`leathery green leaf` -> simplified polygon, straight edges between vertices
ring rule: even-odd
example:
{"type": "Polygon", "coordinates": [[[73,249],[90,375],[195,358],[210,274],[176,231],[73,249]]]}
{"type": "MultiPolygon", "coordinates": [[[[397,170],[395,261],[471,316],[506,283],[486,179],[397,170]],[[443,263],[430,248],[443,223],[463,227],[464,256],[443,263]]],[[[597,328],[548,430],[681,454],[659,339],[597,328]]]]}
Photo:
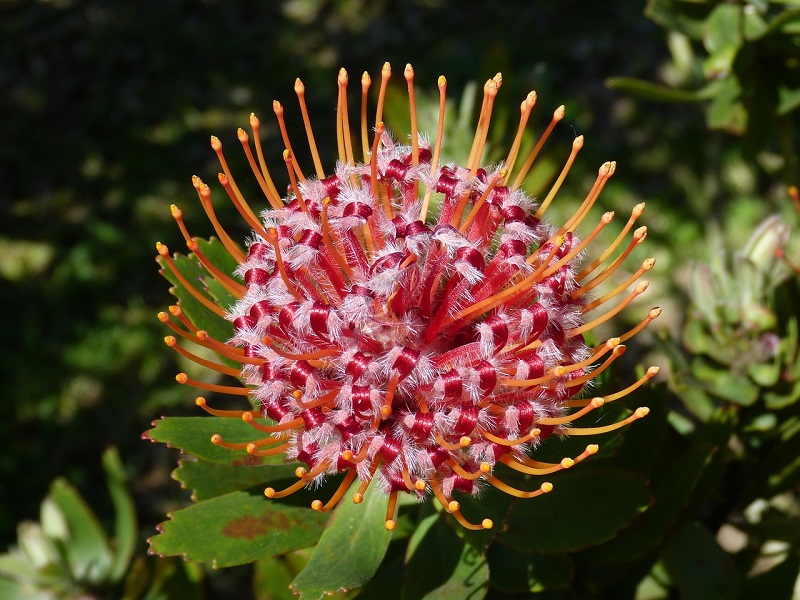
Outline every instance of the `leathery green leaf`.
{"type": "MultiPolygon", "coordinates": [[[[212,338],[222,341],[228,340],[234,332],[232,324],[206,306],[189,291],[171,269],[163,257],[158,257],[158,261],[162,268],[163,276],[174,286],[171,290],[178,300],[183,311],[194,325],[200,329],[206,330],[212,338]]],[[[175,254],[173,258],[173,264],[177,270],[192,287],[204,297],[225,310],[233,303],[234,299],[202,266],[195,255],[186,256],[175,254]]]]}
{"type": "Polygon", "coordinates": [[[573,581],[575,573],[575,568],[571,559],[566,554],[545,554],[522,552],[496,542],[489,548],[487,556],[491,577],[491,587],[502,592],[515,593],[535,593],[569,586],[573,581]]]}
{"type": "Polygon", "coordinates": [[[699,435],[695,435],[689,448],[675,460],[653,490],[654,502],[643,514],[611,540],[603,545],[586,550],[582,555],[594,563],[602,579],[609,570],[608,564],[636,560],[657,548],[673,525],[697,495],[704,491],[704,477],[714,484],[716,471],[725,461],[724,447],[730,434],[731,420],[723,413],[716,413],[699,435]]]}
{"type": "Polygon", "coordinates": [[[601,543],[612,538],[633,519],[647,509],[653,501],[644,480],[630,471],[614,468],[598,468],[594,469],[577,469],[552,477],[554,488],[550,493],[531,500],[518,502],[510,514],[507,531],[500,535],[499,539],[509,546],[523,550],[550,553],[572,551],[601,543]]]}
{"type": "Polygon", "coordinates": [[[413,534],[408,546],[402,594],[403,599],[436,599],[463,598],[478,599],[484,597],[489,579],[489,570],[486,560],[474,547],[460,539],[446,522],[440,513],[425,518],[413,534]]]}
{"type": "Polygon", "coordinates": [[[381,563],[393,534],[384,527],[387,502],[387,497],[377,489],[368,489],[361,505],[349,501],[359,486],[357,480],[345,495],[344,499],[335,510],[307,565],[293,581],[292,587],[302,600],[317,599],[339,590],[347,590],[361,586],[371,579],[381,563]]]}
{"type": "Polygon", "coordinates": [[[161,442],[204,460],[211,462],[236,466],[254,466],[268,464],[278,465],[283,463],[282,455],[263,457],[251,455],[244,450],[232,450],[213,444],[210,438],[217,433],[227,442],[238,443],[251,442],[264,437],[265,435],[240,419],[208,416],[200,417],[165,417],[153,422],[153,428],[145,432],[142,437],[153,442],[161,442]]]}
{"type": "Polygon", "coordinates": [[[174,478],[181,482],[184,487],[193,491],[192,498],[196,501],[202,501],[234,491],[260,487],[278,480],[291,479],[299,463],[283,464],[266,464],[250,466],[244,465],[225,465],[199,460],[184,459],[180,461],[180,466],[173,474],[174,478]]]}
{"type": "Polygon", "coordinates": [[[678,530],[664,550],[663,559],[667,569],[682,598],[689,600],[706,600],[735,598],[739,597],[741,582],[740,576],[732,557],[725,552],[717,543],[713,535],[697,522],[686,524],[678,530]]]}
{"type": "Polygon", "coordinates": [[[192,562],[209,562],[215,567],[233,566],[308,547],[316,543],[323,529],[328,516],[307,508],[294,505],[288,501],[268,500],[263,495],[237,491],[207,500],[170,514],[170,519],[159,526],[160,534],[149,539],[151,551],[163,556],[181,556],[192,562]]]}
{"type": "Polygon", "coordinates": [[[231,274],[238,267],[238,263],[219,240],[215,236],[207,240],[200,238],[196,239],[200,250],[221,272],[230,276],[234,281],[243,282],[231,274]]]}

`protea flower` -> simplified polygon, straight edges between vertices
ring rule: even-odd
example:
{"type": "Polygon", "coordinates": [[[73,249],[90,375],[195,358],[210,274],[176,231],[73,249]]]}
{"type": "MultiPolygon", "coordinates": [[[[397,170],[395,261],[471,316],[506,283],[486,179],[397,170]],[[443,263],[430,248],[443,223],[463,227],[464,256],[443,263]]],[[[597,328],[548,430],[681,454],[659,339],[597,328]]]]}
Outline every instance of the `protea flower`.
{"type": "MultiPolygon", "coordinates": [[[[574,427],[571,422],[608,403],[624,397],[658,372],[654,366],[632,386],[610,395],[590,397],[591,381],[625,351],[624,343],[660,314],[653,308],[636,327],[591,348],[583,335],[615,316],[648,287],[640,278],[655,262],[650,258],[626,281],[601,296],[597,290],[647,236],[642,226],[625,241],[645,206],[637,205],[614,242],[589,262],[581,260],[600,231],[611,223],[615,214],[606,212],[582,239],[576,234],[615,168],[613,161],[603,164],[587,197],[566,222],[556,228],[542,219],[584,142],[577,136],[565,166],[547,196],[538,203],[519,187],[551,131],[565,114],[561,105],[525,161],[518,161],[522,135],[537,96],[531,92],[522,103],[518,133],[505,162],[495,167],[480,166],[494,101],[502,82],[500,74],[487,82],[474,141],[466,165],[441,164],[446,80],[439,78],[440,109],[438,130],[432,144],[417,131],[413,68],[406,66],[412,129],[405,144],[389,135],[382,121],[384,95],[391,71],[387,62],[382,71],[374,128],[367,126],[369,75],[362,77],[359,158],[353,146],[346,90],[349,76],[340,70],[337,118],[338,162],[327,171],[317,150],[300,80],[295,85],[316,175],[306,174],[294,158],[279,102],[273,105],[286,149],[283,156],[289,184],[285,198],[278,194],[259,143],[259,119],[251,115],[252,138],[240,128],[237,136],[269,206],[257,217],[233,179],[216,136],[210,141],[223,169],[218,180],[253,232],[242,251],[216,219],[209,186],[194,176],[193,184],[221,242],[239,265],[234,273],[223,273],[200,252],[175,206],[171,207],[188,245],[213,278],[239,300],[231,306],[217,306],[189,280],[183,282],[201,303],[232,322],[236,335],[221,341],[196,328],[176,305],[159,317],[177,333],[241,364],[241,370],[196,359],[213,370],[240,378],[246,387],[209,385],[178,374],[177,381],[203,389],[248,397],[254,406],[241,412],[214,410],[200,397],[196,403],[211,414],[244,419],[255,428],[252,444],[232,444],[215,435],[212,443],[258,456],[279,454],[307,465],[296,470],[297,481],[286,489],[265,489],[267,498],[283,497],[338,473],[345,474],[334,494],[312,503],[314,510],[328,511],[339,502],[356,479],[360,482],[352,501],[360,503],[366,492],[387,494],[386,528],[394,528],[398,493],[433,497],[467,529],[491,528],[491,519],[473,525],[463,517],[453,491],[475,494],[487,484],[524,499],[551,491],[549,481],[530,491],[516,489],[493,474],[499,462],[525,474],[544,475],[567,468],[598,451],[594,443],[581,454],[552,465],[531,459],[528,452],[546,437],[597,434],[616,429],[648,414],[644,406],[620,422],[600,427],[574,427]]],[[[166,246],[157,244],[158,253],[178,277],[166,246]]],[[[171,335],[166,342],[191,357],[171,335]]]]}

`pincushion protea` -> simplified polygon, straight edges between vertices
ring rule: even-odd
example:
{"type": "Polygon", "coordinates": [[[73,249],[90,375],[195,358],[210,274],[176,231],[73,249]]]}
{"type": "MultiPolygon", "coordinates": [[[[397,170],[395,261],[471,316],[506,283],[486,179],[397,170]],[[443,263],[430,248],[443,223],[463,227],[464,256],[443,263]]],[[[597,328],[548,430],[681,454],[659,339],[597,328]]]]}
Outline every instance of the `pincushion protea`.
{"type": "Polygon", "coordinates": [[[399,143],[386,132],[382,119],[383,102],[391,70],[387,62],[382,71],[374,129],[367,127],[368,74],[362,77],[360,131],[364,162],[357,160],[349,122],[346,71],[340,70],[337,118],[338,164],[325,172],[316,147],[300,79],[295,86],[317,176],[307,176],[295,160],[279,102],[273,105],[286,149],[283,156],[290,184],[285,199],[276,191],[260,146],[258,118],[251,116],[253,155],[248,134],[240,128],[237,135],[270,208],[257,217],[234,182],[217,137],[210,142],[221,163],[220,183],[253,232],[245,253],[228,235],[215,217],[209,187],[195,176],[192,182],[221,242],[240,265],[234,274],[225,274],[201,253],[174,205],[171,210],[189,246],[212,277],[239,300],[232,306],[218,306],[180,275],[163,243],[156,246],[163,262],[202,304],[232,322],[236,333],[230,340],[215,340],[192,323],[177,305],[159,317],[178,334],[242,365],[240,370],[195,358],[170,335],[166,344],[218,372],[240,378],[246,388],[205,384],[180,373],[176,380],[202,389],[249,397],[256,408],[242,411],[212,410],[202,397],[196,403],[213,415],[244,419],[259,435],[249,444],[234,444],[214,435],[212,443],[258,456],[279,454],[307,465],[296,470],[297,482],[283,490],[265,489],[267,498],[280,498],[341,472],[345,475],[328,501],[313,501],[313,509],[327,512],[339,502],[356,478],[360,482],[352,501],[360,502],[372,481],[388,498],[385,527],[394,528],[398,493],[433,495],[465,528],[491,528],[489,518],[475,525],[463,517],[453,491],[475,494],[486,483],[517,497],[530,498],[553,489],[547,481],[531,492],[516,489],[493,474],[498,462],[526,474],[545,475],[571,466],[598,451],[594,443],[578,456],[550,465],[529,458],[529,450],[548,435],[583,435],[609,432],[648,414],[644,407],[613,425],[584,428],[570,426],[572,421],[635,390],[658,371],[654,366],[628,389],[591,399],[585,392],[594,378],[626,350],[624,343],[660,314],[653,308],[638,326],[593,348],[586,345],[583,335],[617,314],[648,287],[637,279],[655,264],[650,258],[627,281],[592,300],[596,288],[614,273],[646,235],[645,226],[635,230],[623,250],[617,253],[645,206],[639,204],[613,243],[585,265],[578,262],[601,230],[612,222],[613,213],[605,213],[581,241],[576,233],[616,166],[605,162],[585,200],[561,227],[541,221],[584,142],[577,137],[565,166],[547,196],[538,204],[519,188],[550,132],[565,114],[563,105],[554,112],[551,122],[513,178],[524,129],[537,97],[533,92],[522,102],[519,129],[506,160],[498,167],[480,167],[495,97],[502,82],[500,74],[486,82],[478,126],[466,165],[440,165],[447,81],[441,76],[439,126],[433,145],[417,132],[413,68],[405,67],[411,114],[410,146],[399,143]]]}

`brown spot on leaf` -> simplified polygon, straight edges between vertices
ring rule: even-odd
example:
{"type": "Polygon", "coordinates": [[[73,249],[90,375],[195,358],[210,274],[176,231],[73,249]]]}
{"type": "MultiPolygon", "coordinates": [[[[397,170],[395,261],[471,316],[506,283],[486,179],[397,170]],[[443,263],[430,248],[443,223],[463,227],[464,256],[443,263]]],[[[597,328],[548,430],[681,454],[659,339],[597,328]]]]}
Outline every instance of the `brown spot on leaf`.
{"type": "Polygon", "coordinates": [[[222,532],[225,536],[236,538],[244,538],[250,540],[267,534],[272,530],[277,530],[288,531],[291,527],[291,522],[285,515],[278,513],[266,513],[261,516],[247,516],[231,520],[224,525],[222,532]]]}
{"type": "Polygon", "coordinates": [[[263,457],[249,454],[239,461],[239,459],[233,460],[231,464],[234,466],[254,466],[261,465],[264,461],[263,457]]]}

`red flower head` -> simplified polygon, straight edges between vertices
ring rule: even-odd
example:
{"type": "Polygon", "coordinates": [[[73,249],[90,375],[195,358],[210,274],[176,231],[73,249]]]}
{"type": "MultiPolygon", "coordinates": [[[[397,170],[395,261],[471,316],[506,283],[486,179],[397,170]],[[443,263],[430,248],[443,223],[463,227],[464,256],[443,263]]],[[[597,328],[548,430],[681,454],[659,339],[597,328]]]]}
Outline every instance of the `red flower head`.
{"type": "MultiPolygon", "coordinates": [[[[284,159],[290,184],[287,196],[280,198],[264,161],[256,116],[251,117],[255,157],[247,133],[240,129],[237,135],[270,208],[257,217],[244,199],[229,170],[217,137],[211,142],[223,168],[218,180],[253,231],[245,252],[224,232],[212,209],[210,188],[195,176],[194,185],[219,238],[239,265],[234,274],[222,273],[202,252],[183,224],[178,208],[172,210],[189,246],[213,278],[239,300],[222,308],[184,279],[186,287],[201,303],[232,322],[236,332],[230,340],[215,340],[192,324],[177,305],[160,316],[174,331],[241,364],[241,371],[202,361],[216,371],[239,377],[247,387],[209,385],[178,375],[180,383],[250,397],[256,409],[239,412],[213,410],[199,397],[197,403],[214,415],[241,417],[262,435],[250,444],[231,444],[215,435],[213,443],[259,456],[279,454],[308,466],[297,468],[297,482],[285,490],[265,489],[268,498],[279,498],[341,472],[345,476],[329,500],[313,502],[314,510],[330,511],[357,478],[360,484],[353,500],[360,503],[369,485],[389,497],[385,527],[394,528],[397,494],[431,495],[466,528],[492,527],[490,519],[472,525],[461,515],[453,490],[474,494],[487,483],[517,497],[533,497],[551,490],[549,482],[530,492],[513,488],[492,474],[498,462],[527,474],[543,475],[571,466],[597,451],[596,445],[555,465],[531,460],[528,451],[547,435],[581,435],[609,432],[647,414],[645,407],[613,425],[590,428],[570,427],[572,421],[629,393],[657,373],[655,366],[626,390],[600,397],[586,397],[591,381],[625,351],[625,342],[661,313],[654,308],[636,328],[590,348],[582,335],[617,314],[648,287],[637,279],[655,263],[649,258],[633,276],[610,292],[590,298],[646,236],[645,226],[635,230],[623,250],[617,254],[645,205],[638,205],[614,242],[589,262],[581,260],[600,231],[612,222],[613,213],[606,213],[581,240],[576,233],[616,166],[605,162],[586,198],[566,222],[557,227],[541,220],[584,142],[576,137],[566,164],[549,194],[538,204],[519,187],[548,135],[564,114],[564,106],[557,108],[548,127],[526,159],[517,161],[522,134],[537,97],[533,92],[523,101],[518,134],[505,161],[498,167],[480,167],[495,96],[502,83],[500,74],[486,83],[478,126],[467,163],[440,165],[446,81],[440,77],[440,114],[437,134],[432,145],[416,131],[413,69],[406,68],[412,119],[409,146],[388,135],[381,119],[384,95],[391,70],[384,65],[373,136],[367,125],[368,74],[362,78],[361,136],[363,161],[358,159],[351,138],[346,93],[347,73],[340,71],[337,122],[339,160],[334,170],[325,171],[317,151],[299,79],[295,85],[315,167],[315,176],[306,175],[296,161],[284,126],[282,106],[274,105],[286,149],[284,159]]],[[[165,245],[157,248],[166,265],[178,274],[165,245]]],[[[189,355],[170,335],[168,344],[189,355]]]]}

